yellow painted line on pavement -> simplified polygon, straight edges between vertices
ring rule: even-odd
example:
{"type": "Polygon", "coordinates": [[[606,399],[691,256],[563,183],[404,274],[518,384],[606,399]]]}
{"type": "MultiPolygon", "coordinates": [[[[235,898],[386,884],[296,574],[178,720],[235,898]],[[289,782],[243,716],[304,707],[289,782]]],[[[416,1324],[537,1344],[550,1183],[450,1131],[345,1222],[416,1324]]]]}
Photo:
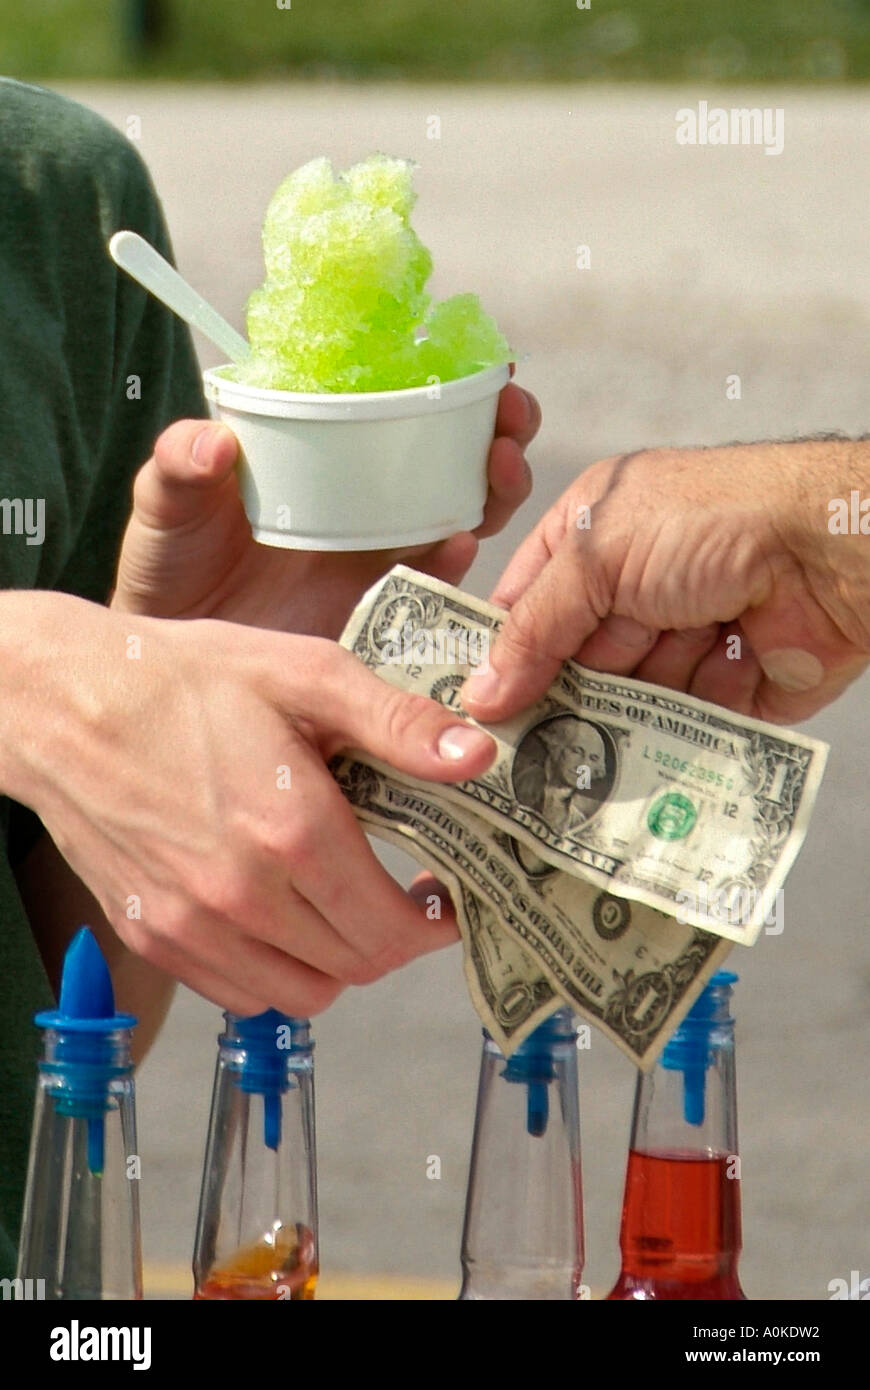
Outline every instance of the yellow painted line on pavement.
{"type": "MultiPolygon", "coordinates": [[[[323,1274],[317,1284],[316,1301],[448,1301],[457,1299],[458,1281],[440,1280],[382,1274],[361,1276],[339,1273],[323,1274]]],[[[144,1287],[146,1299],[191,1299],[193,1290],[192,1277],[189,1267],[177,1264],[150,1262],[144,1265],[144,1287]]]]}

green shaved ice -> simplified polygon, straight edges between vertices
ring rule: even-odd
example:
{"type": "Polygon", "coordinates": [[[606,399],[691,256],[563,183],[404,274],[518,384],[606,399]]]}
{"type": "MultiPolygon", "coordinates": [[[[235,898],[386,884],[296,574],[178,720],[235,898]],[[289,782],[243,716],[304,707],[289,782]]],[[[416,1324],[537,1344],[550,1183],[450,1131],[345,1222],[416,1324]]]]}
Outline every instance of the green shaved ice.
{"type": "Polygon", "coordinates": [[[412,166],[405,160],[377,154],[349,169],[343,177],[356,199],[370,206],[388,208],[407,223],[417,198],[412,186],[412,166]]]}
{"type": "Polygon", "coordinates": [[[461,294],[433,306],[425,289],[433,261],[409,222],[415,199],[410,162],[377,154],[335,177],[329,159],[316,159],[298,169],[281,183],[268,206],[263,231],[266,282],[249,297],[246,325],[253,356],[234,376],[258,387],[308,392],[345,392],[391,390],[427,384],[434,377],[445,382],[511,360],[508,344],[474,295],[461,294]]]}

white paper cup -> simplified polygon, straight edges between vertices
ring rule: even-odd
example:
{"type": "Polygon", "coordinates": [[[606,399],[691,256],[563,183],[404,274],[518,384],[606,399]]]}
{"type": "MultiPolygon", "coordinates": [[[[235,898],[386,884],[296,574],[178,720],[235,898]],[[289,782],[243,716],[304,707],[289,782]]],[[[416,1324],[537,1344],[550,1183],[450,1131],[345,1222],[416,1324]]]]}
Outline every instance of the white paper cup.
{"type": "Polygon", "coordinates": [[[480,524],[487,492],[487,457],[494,430],[498,394],[509,378],[508,366],[499,366],[453,381],[397,391],[344,394],[305,394],[256,388],[231,381],[220,368],[204,371],[205,392],[212,414],[233,429],[240,443],[239,480],[244,507],[257,541],[293,549],[349,551],[399,547],[432,542],[480,524]]]}

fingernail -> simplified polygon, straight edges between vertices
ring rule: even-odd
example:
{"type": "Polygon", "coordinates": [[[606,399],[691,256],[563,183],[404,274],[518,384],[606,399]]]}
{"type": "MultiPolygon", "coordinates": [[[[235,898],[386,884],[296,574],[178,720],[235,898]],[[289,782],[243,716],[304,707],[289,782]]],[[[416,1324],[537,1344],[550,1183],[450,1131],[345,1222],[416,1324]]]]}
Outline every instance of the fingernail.
{"type": "Polygon", "coordinates": [[[759,656],[759,662],[765,674],[772,682],[786,691],[799,692],[811,690],[819,686],[824,678],[824,669],[821,662],[813,654],[801,649],[776,649],[759,656]]]}
{"type": "Polygon", "coordinates": [[[487,734],[473,727],[458,725],[450,728],[441,735],[438,741],[438,753],[440,758],[447,761],[458,761],[472,754],[492,750],[492,740],[487,734]]]}
{"type": "Polygon", "coordinates": [[[210,424],[201,430],[194,439],[191,451],[193,461],[200,467],[207,466],[201,462],[203,450],[210,446],[216,439],[223,426],[216,424],[210,424]]]}
{"type": "Polygon", "coordinates": [[[497,695],[500,682],[500,674],[492,667],[487,671],[471,677],[467,680],[463,688],[463,697],[469,697],[476,702],[483,704],[493,701],[497,695]]]}

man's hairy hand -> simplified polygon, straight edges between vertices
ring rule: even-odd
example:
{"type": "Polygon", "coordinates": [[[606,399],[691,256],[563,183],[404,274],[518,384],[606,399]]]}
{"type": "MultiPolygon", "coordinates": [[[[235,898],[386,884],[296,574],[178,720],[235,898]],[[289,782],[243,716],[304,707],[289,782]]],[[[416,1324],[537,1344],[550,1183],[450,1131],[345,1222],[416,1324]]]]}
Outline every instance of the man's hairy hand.
{"type": "Polygon", "coordinates": [[[637,676],[777,723],[803,720],[835,698],[870,661],[870,536],[831,534],[829,502],[857,487],[870,493],[870,443],[808,441],[799,443],[650,451],[602,461],[586,470],[542,519],[513,556],[493,595],[493,601],[511,610],[491,657],[491,671],[467,681],[462,698],[469,711],[482,722],[503,719],[531,703],[549,686],[563,660],[570,657],[593,669],[637,676]]]}

